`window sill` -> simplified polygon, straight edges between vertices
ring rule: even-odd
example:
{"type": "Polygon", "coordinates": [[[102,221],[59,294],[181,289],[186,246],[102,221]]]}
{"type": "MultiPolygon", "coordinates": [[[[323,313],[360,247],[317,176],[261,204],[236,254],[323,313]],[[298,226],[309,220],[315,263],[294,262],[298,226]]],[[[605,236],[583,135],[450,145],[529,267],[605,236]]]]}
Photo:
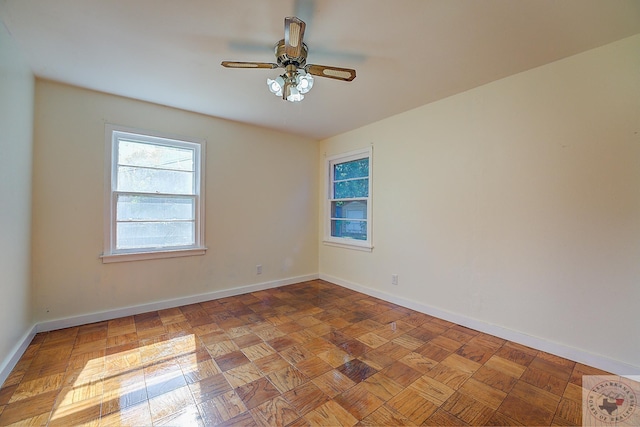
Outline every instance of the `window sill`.
{"type": "Polygon", "coordinates": [[[125,253],[101,255],[102,263],[109,263],[124,262],[133,261],[137,261],[155,259],[174,258],[178,257],[197,256],[203,255],[206,253],[207,247],[196,248],[173,250],[147,252],[125,253]]]}
{"type": "Polygon", "coordinates": [[[373,252],[373,246],[366,243],[354,243],[358,241],[352,241],[348,240],[344,242],[340,241],[328,240],[323,240],[323,243],[328,246],[339,247],[347,249],[362,251],[369,252],[373,252]]]}

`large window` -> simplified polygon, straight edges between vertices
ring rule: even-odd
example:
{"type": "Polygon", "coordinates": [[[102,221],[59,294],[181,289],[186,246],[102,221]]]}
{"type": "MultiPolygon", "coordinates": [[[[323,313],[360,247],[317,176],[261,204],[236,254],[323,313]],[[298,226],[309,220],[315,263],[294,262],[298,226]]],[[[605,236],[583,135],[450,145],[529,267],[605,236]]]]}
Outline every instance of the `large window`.
{"type": "Polygon", "coordinates": [[[370,149],[356,151],[327,158],[326,168],[328,185],[325,220],[325,236],[324,240],[326,243],[368,250],[372,249],[371,228],[371,164],[372,150],[370,149]]]}
{"type": "Polygon", "coordinates": [[[190,141],[166,137],[108,125],[106,130],[107,148],[107,186],[106,197],[107,214],[105,220],[105,248],[102,261],[107,262],[204,254],[204,239],[204,229],[203,169],[202,164],[204,145],[202,141],[190,141]]]}

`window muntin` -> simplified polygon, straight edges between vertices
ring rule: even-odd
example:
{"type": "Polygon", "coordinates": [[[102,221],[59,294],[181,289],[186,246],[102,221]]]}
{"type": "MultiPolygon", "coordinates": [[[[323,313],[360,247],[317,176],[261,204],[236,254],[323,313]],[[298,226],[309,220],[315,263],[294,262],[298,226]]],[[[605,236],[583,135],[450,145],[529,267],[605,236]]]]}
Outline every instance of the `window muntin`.
{"type": "Polygon", "coordinates": [[[107,195],[109,207],[108,222],[105,228],[105,249],[103,260],[113,255],[118,256],[129,254],[151,254],[150,258],[169,256],[180,256],[204,253],[203,236],[202,158],[203,142],[179,140],[157,135],[145,134],[108,125],[107,134],[110,155],[108,168],[110,188],[107,195]]]}
{"type": "Polygon", "coordinates": [[[325,229],[325,242],[371,249],[371,211],[370,192],[371,170],[371,149],[334,156],[327,159],[328,183],[329,188],[327,203],[327,223],[325,229]]]}

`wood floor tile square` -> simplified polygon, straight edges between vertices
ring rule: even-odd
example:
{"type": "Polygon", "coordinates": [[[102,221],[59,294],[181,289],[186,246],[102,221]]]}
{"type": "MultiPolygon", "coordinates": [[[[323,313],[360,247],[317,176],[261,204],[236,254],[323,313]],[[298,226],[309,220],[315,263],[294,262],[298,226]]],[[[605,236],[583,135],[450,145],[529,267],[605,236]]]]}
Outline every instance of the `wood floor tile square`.
{"type": "Polygon", "coordinates": [[[439,407],[411,389],[405,389],[390,400],[385,404],[389,407],[407,418],[417,425],[420,425],[428,419],[439,407]]]}
{"type": "Polygon", "coordinates": [[[251,409],[259,405],[268,400],[280,395],[280,393],[268,379],[263,377],[257,380],[239,387],[235,391],[236,393],[244,403],[247,409],[251,409]]]}
{"type": "Polygon", "coordinates": [[[401,362],[395,362],[386,368],[381,371],[380,372],[395,382],[404,387],[408,387],[412,382],[419,378],[422,374],[414,369],[408,366],[401,362]]]}
{"type": "Polygon", "coordinates": [[[351,427],[358,423],[358,419],[357,419],[335,401],[331,400],[317,408],[306,414],[304,417],[312,426],[325,426],[329,427],[342,426],[351,427]]]}
{"type": "Polygon", "coordinates": [[[301,345],[294,345],[283,350],[279,352],[282,357],[288,362],[293,365],[312,357],[315,357],[314,354],[301,345]]]}
{"type": "Polygon", "coordinates": [[[252,363],[248,363],[240,366],[236,368],[231,369],[223,373],[223,374],[229,383],[233,389],[256,380],[262,377],[262,373],[260,371],[257,366],[252,363]]]}
{"type": "Polygon", "coordinates": [[[230,340],[231,339],[224,331],[220,329],[216,330],[211,330],[207,329],[205,333],[198,335],[202,343],[206,346],[211,346],[217,343],[230,340]]]}
{"type": "Polygon", "coordinates": [[[240,349],[258,344],[263,343],[262,339],[253,333],[248,334],[244,335],[232,339],[240,349]]]}
{"type": "Polygon", "coordinates": [[[121,411],[130,406],[133,406],[142,402],[146,402],[148,398],[146,387],[144,384],[144,376],[141,369],[136,372],[124,374],[104,380],[103,385],[104,395],[103,393],[101,412],[102,416],[116,412],[121,411]]]}
{"type": "Polygon", "coordinates": [[[87,403],[83,402],[76,405],[70,405],[56,408],[52,413],[47,426],[55,427],[59,426],[64,427],[71,426],[98,426],[100,419],[100,401],[87,403]]]}
{"type": "Polygon", "coordinates": [[[435,426],[439,427],[452,426],[459,427],[464,426],[468,426],[468,424],[444,410],[439,408],[435,413],[428,418],[423,424],[425,426],[435,426]]]}
{"type": "Polygon", "coordinates": [[[286,368],[272,372],[267,377],[271,382],[282,394],[303,384],[309,380],[308,378],[293,366],[288,366],[286,368]]]}
{"type": "Polygon", "coordinates": [[[201,360],[195,361],[179,359],[179,363],[187,383],[193,383],[207,378],[222,372],[213,359],[203,357],[201,360]]]}
{"type": "MultiPolygon", "coordinates": [[[[311,340],[303,344],[304,347],[311,352],[317,355],[318,354],[332,349],[336,347],[336,345],[329,341],[321,337],[316,338],[311,340]]],[[[350,340],[347,338],[344,342],[350,340]]]]}
{"type": "Polygon", "coordinates": [[[472,374],[464,371],[441,364],[439,364],[425,374],[426,375],[442,383],[455,390],[459,389],[472,374]]]}
{"type": "Polygon", "coordinates": [[[378,370],[382,370],[396,361],[396,360],[385,354],[381,351],[373,350],[359,357],[359,359],[363,361],[374,368],[378,370]]]}
{"type": "Polygon", "coordinates": [[[478,363],[483,364],[491,357],[496,350],[490,347],[487,347],[470,341],[470,342],[464,345],[458,349],[455,353],[461,356],[478,363]]]}
{"type": "Polygon", "coordinates": [[[260,337],[263,341],[267,342],[286,335],[285,333],[279,330],[275,327],[270,327],[268,328],[255,331],[254,332],[255,334],[260,337]]]}
{"type": "Polygon", "coordinates": [[[354,386],[355,383],[337,370],[334,369],[311,380],[320,390],[332,398],[354,386]]]}
{"type": "Polygon", "coordinates": [[[335,368],[342,365],[351,360],[355,358],[346,352],[334,347],[333,349],[317,354],[317,356],[333,367],[335,368]]]}
{"type": "Polygon", "coordinates": [[[439,336],[439,334],[427,328],[423,325],[412,330],[406,333],[408,335],[412,337],[425,343],[439,336]]]}
{"type": "Polygon", "coordinates": [[[14,403],[6,405],[0,417],[0,425],[8,425],[20,422],[27,419],[38,416],[46,412],[48,414],[51,412],[58,394],[58,390],[54,390],[34,396],[34,397],[19,400],[14,403]]]}
{"type": "Polygon", "coordinates": [[[425,357],[418,353],[412,352],[404,356],[399,361],[410,367],[423,374],[429,371],[439,363],[426,357],[425,357]]]}
{"type": "Polygon", "coordinates": [[[178,426],[182,426],[205,427],[205,424],[196,406],[194,405],[189,405],[179,411],[169,415],[153,423],[154,426],[168,426],[173,427],[178,426]]]}
{"type": "Polygon", "coordinates": [[[550,412],[540,407],[532,405],[516,396],[509,394],[498,409],[498,412],[522,424],[522,425],[531,426],[550,425],[553,418],[553,412],[550,412]]]}
{"type": "Polygon", "coordinates": [[[494,426],[498,427],[511,426],[522,426],[525,425],[499,412],[495,412],[487,422],[487,426],[494,426]]]}
{"type": "Polygon", "coordinates": [[[451,354],[439,363],[442,365],[470,374],[470,375],[474,373],[483,365],[461,356],[457,354],[451,354]]]}
{"type": "Polygon", "coordinates": [[[251,413],[254,419],[258,424],[266,427],[279,426],[285,426],[298,419],[299,415],[291,405],[282,397],[278,396],[265,402],[258,406],[250,410],[251,413]]]}
{"type": "Polygon", "coordinates": [[[484,366],[495,370],[508,375],[514,378],[520,378],[526,369],[526,367],[518,363],[502,357],[496,354],[487,361],[484,366]]]}
{"type": "Polygon", "coordinates": [[[508,393],[503,392],[470,377],[462,386],[458,391],[463,394],[476,400],[488,407],[495,410],[499,407],[508,393]]]}
{"type": "Polygon", "coordinates": [[[561,380],[565,381],[569,380],[573,371],[573,365],[569,366],[565,366],[554,363],[548,360],[544,359],[540,357],[535,357],[528,366],[528,367],[537,369],[541,371],[545,372],[561,380]]]}
{"type": "Polygon", "coordinates": [[[196,404],[202,403],[220,394],[230,391],[231,387],[223,374],[219,373],[196,382],[191,383],[188,385],[196,404]]]}
{"type": "Polygon", "coordinates": [[[389,340],[385,338],[379,336],[372,332],[369,332],[364,334],[357,337],[357,340],[368,346],[372,348],[376,348],[382,346],[380,345],[386,344],[389,340]]]}
{"type": "Polygon", "coordinates": [[[561,398],[561,397],[522,381],[519,381],[508,395],[513,396],[531,404],[530,405],[539,407],[551,413],[554,413],[561,398]]]}
{"type": "Polygon", "coordinates": [[[263,375],[268,375],[274,372],[287,367],[291,365],[278,354],[275,353],[268,356],[258,359],[254,361],[255,366],[258,368],[263,375]]]}
{"type": "Polygon", "coordinates": [[[538,353],[532,349],[528,347],[522,346],[514,343],[508,342],[494,354],[508,360],[516,363],[523,366],[528,366],[538,353]]]}
{"type": "Polygon", "coordinates": [[[582,402],[583,394],[583,387],[579,386],[572,383],[568,383],[563,393],[562,397],[580,403],[582,402]]]}
{"type": "Polygon", "coordinates": [[[354,357],[358,357],[373,349],[360,341],[352,339],[341,343],[336,346],[354,357]]]}
{"type": "Polygon", "coordinates": [[[64,373],[51,375],[28,381],[21,382],[16,388],[9,399],[6,403],[13,403],[17,401],[40,395],[41,394],[61,389],[63,384],[64,373]]]}
{"type": "Polygon", "coordinates": [[[466,395],[456,391],[442,406],[442,409],[465,422],[472,425],[484,425],[490,419],[494,412],[494,410],[474,399],[466,395]]]}
{"type": "Polygon", "coordinates": [[[314,378],[327,372],[333,369],[333,367],[317,356],[313,356],[304,360],[300,362],[295,365],[298,370],[310,378],[314,378]]]}
{"type": "Polygon", "coordinates": [[[349,378],[356,383],[363,381],[377,372],[377,370],[358,359],[354,359],[336,368],[340,372],[349,378]]]}
{"type": "Polygon", "coordinates": [[[403,415],[390,408],[386,405],[382,405],[382,406],[362,420],[360,421],[358,425],[375,427],[380,426],[416,426],[413,422],[403,415]]]}
{"type": "Polygon", "coordinates": [[[559,422],[558,418],[559,419],[566,421],[567,425],[582,425],[582,406],[581,402],[577,402],[569,399],[562,398],[559,404],[555,413],[554,422],[559,422]]]}
{"type": "Polygon", "coordinates": [[[239,350],[239,347],[232,340],[228,339],[210,344],[205,344],[208,350],[212,357],[216,358],[239,350]]]}
{"type": "Polygon", "coordinates": [[[481,382],[499,390],[508,393],[514,387],[517,382],[517,379],[498,370],[492,369],[484,365],[479,370],[474,373],[473,378],[481,382]]]}
{"type": "Polygon", "coordinates": [[[296,410],[301,416],[303,416],[331,399],[316,386],[316,385],[311,382],[307,382],[283,394],[283,396],[296,410]]]}
{"type": "Polygon", "coordinates": [[[132,426],[138,426],[151,425],[152,423],[150,410],[147,402],[143,401],[142,403],[126,407],[121,410],[102,415],[100,421],[100,426],[110,427],[123,426],[127,425],[132,426]]]}
{"type": "Polygon", "coordinates": [[[562,395],[568,383],[568,379],[563,380],[554,376],[547,372],[533,367],[530,365],[520,378],[521,380],[551,393],[558,395],[562,395]]]}
{"type": "Polygon", "coordinates": [[[277,352],[266,343],[262,342],[242,349],[241,350],[249,360],[253,361],[273,354],[277,352]]]}
{"type": "Polygon", "coordinates": [[[406,334],[400,336],[393,339],[392,342],[412,351],[418,349],[426,343],[421,340],[406,334]]]}
{"type": "Polygon", "coordinates": [[[350,413],[358,420],[363,419],[384,404],[384,401],[368,391],[366,386],[361,383],[334,397],[334,400],[350,413]]]}
{"type": "Polygon", "coordinates": [[[366,379],[363,383],[363,385],[368,392],[373,394],[382,400],[387,401],[402,391],[404,388],[392,380],[381,373],[376,373],[376,374],[366,379]]]}
{"type": "Polygon", "coordinates": [[[288,348],[296,344],[296,342],[288,337],[286,336],[281,336],[283,337],[278,337],[274,339],[267,341],[268,344],[278,352],[281,352],[287,348],[288,348]]]}
{"type": "Polygon", "coordinates": [[[218,425],[242,414],[248,410],[240,398],[234,391],[228,391],[217,396],[198,405],[198,408],[205,425],[218,425]]]}
{"type": "Polygon", "coordinates": [[[306,327],[296,322],[288,321],[290,322],[285,323],[281,323],[277,325],[277,329],[286,334],[289,334],[303,329],[306,327]]]}
{"type": "Polygon", "coordinates": [[[443,404],[454,394],[455,390],[445,384],[440,382],[425,375],[421,377],[410,385],[409,389],[416,393],[420,394],[422,397],[439,406],[443,404]]]}
{"type": "MultiPolygon", "coordinates": [[[[350,327],[342,331],[333,331],[321,337],[328,342],[334,344],[332,345],[337,346],[343,343],[353,340],[352,336],[346,333],[346,331],[351,329],[354,327],[350,327]]],[[[359,329],[356,336],[358,336],[369,331],[365,328],[363,329],[359,329]]]]}
{"type": "Polygon", "coordinates": [[[414,351],[424,356],[437,362],[441,361],[451,354],[451,351],[445,349],[431,342],[428,342],[414,351]]]}
{"type": "Polygon", "coordinates": [[[242,351],[238,350],[214,358],[215,361],[219,368],[224,372],[229,370],[251,362],[244,354],[242,351]]]}

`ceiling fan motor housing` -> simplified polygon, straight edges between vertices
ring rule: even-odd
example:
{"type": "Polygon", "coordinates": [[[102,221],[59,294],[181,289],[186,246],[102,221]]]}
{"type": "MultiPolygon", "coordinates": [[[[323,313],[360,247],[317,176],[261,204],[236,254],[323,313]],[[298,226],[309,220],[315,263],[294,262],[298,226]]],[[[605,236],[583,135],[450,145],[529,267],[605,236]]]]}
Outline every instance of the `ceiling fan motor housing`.
{"type": "Polygon", "coordinates": [[[274,49],[276,58],[279,66],[285,68],[289,65],[293,65],[297,68],[302,68],[306,65],[306,61],[308,52],[308,48],[306,44],[302,42],[302,48],[300,51],[300,55],[296,57],[291,57],[286,54],[286,48],[284,38],[276,44],[274,49]]]}

